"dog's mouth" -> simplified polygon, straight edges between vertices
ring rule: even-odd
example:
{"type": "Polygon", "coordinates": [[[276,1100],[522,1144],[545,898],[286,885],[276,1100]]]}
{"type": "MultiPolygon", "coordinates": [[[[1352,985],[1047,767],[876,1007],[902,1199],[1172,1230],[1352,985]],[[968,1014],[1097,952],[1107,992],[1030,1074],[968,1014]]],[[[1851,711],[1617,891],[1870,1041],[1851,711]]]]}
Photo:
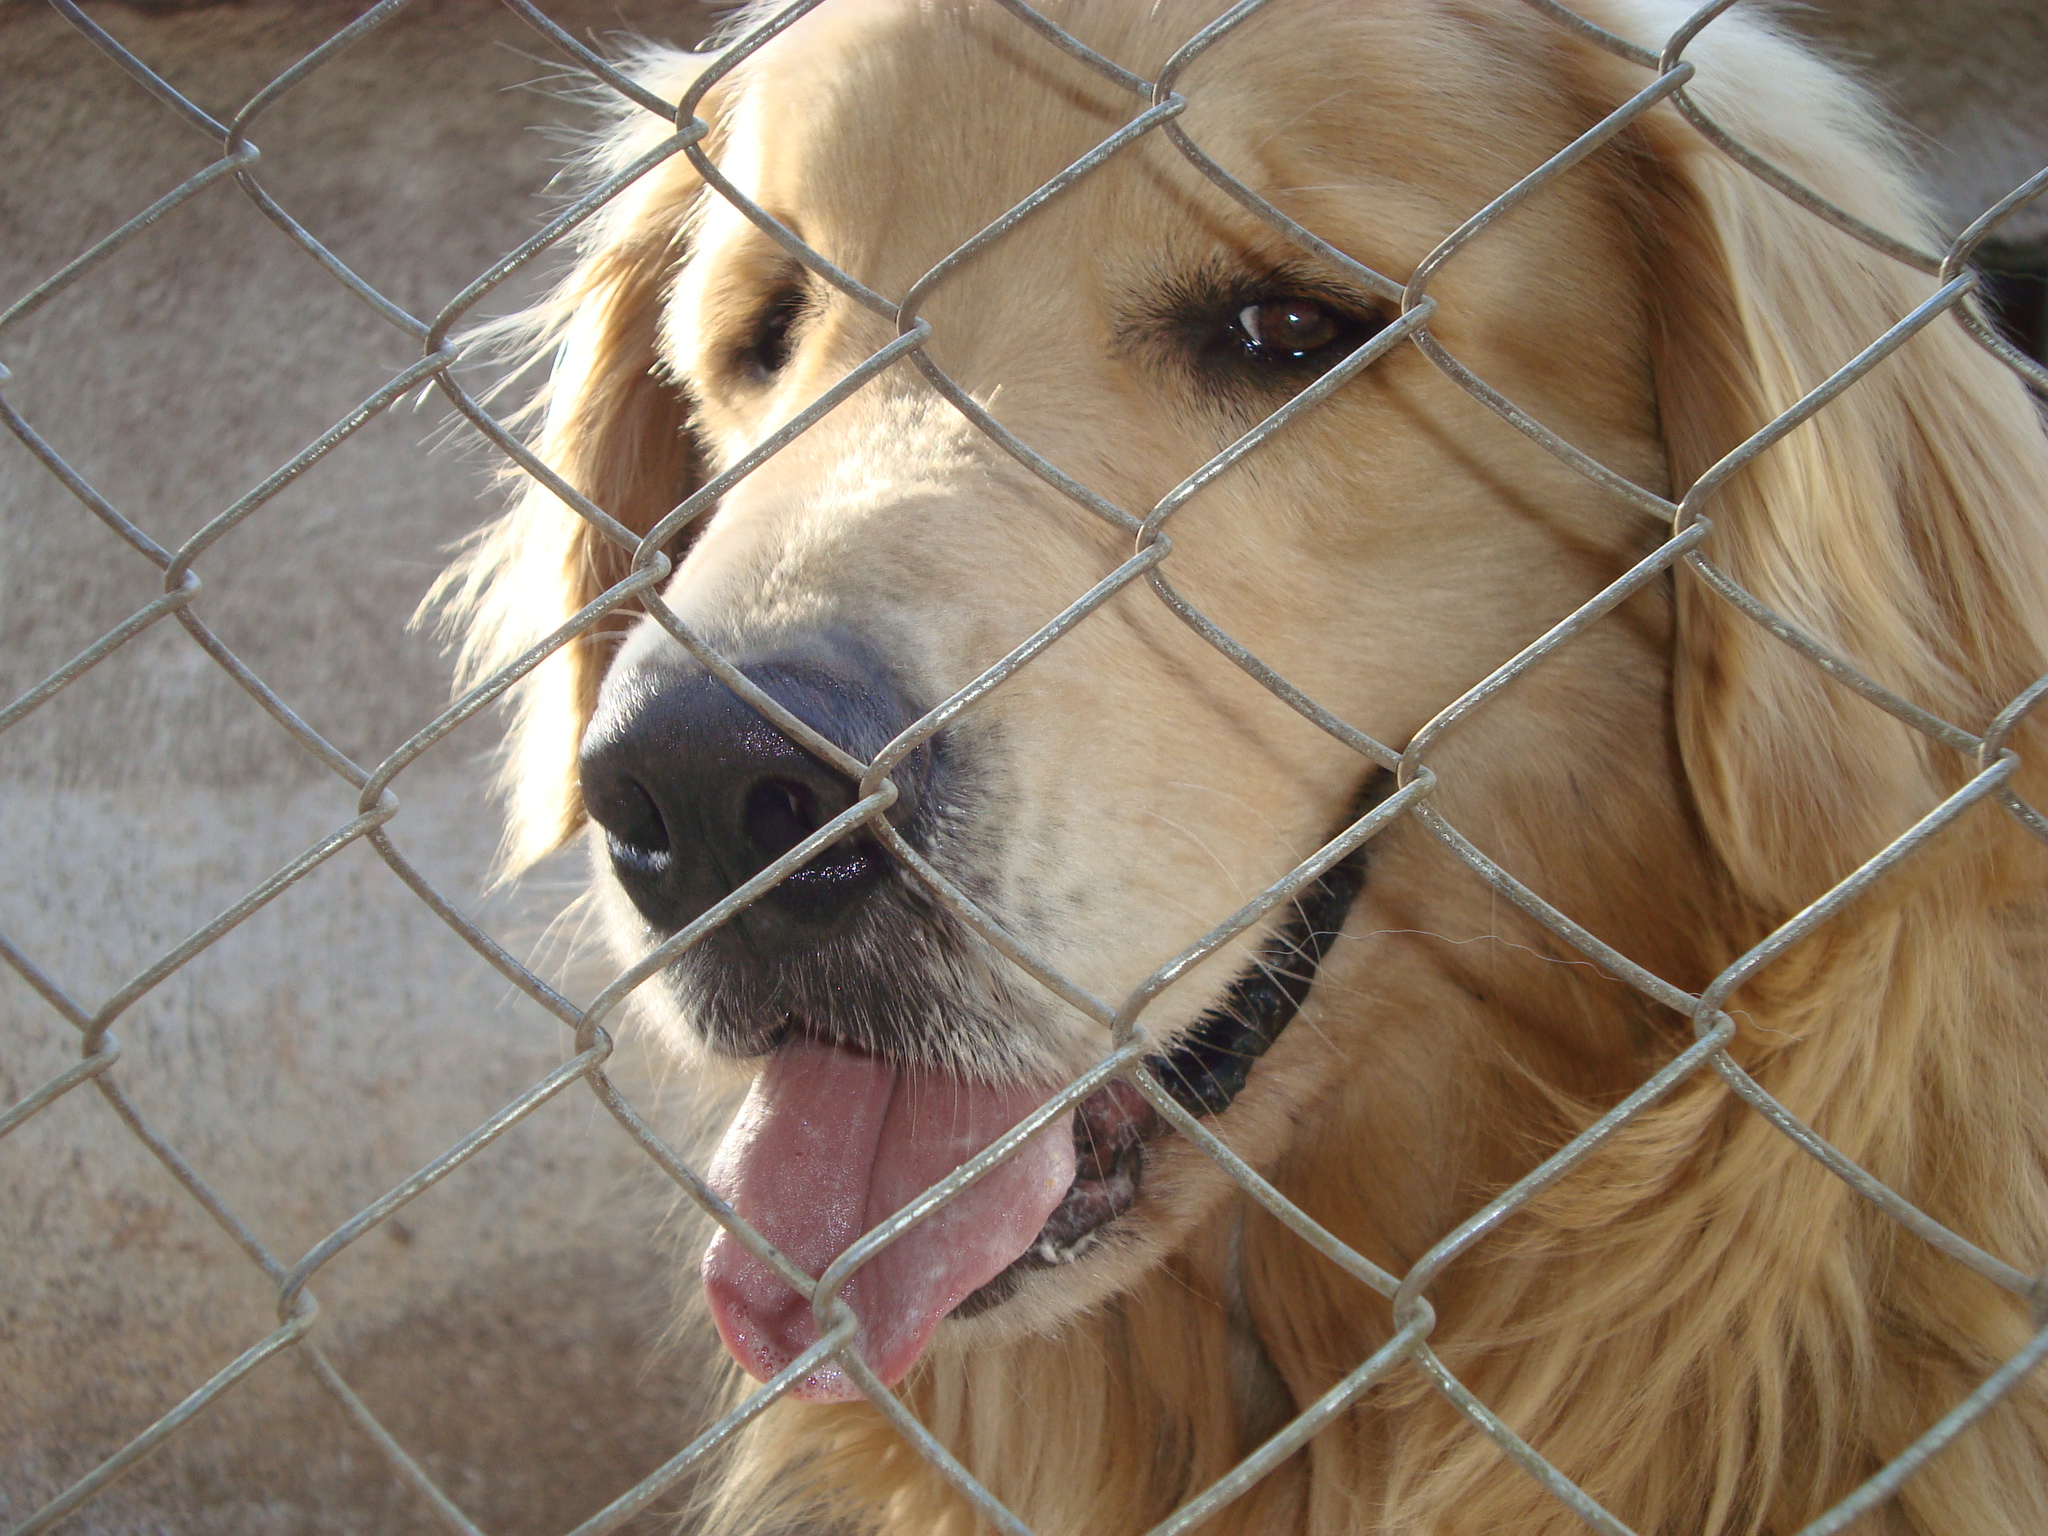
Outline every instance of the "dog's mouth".
{"type": "MultiPolygon", "coordinates": [[[[707,1181],[800,1270],[820,1277],[857,1237],[904,1208],[1045,1101],[1051,1085],[984,1086],[944,1073],[924,1071],[797,1032],[776,1049],[718,1149],[707,1181]]],[[[984,1313],[1014,1295],[1030,1271],[1073,1264],[1108,1242],[1142,1193],[1148,1146],[1165,1132],[1167,1122],[1132,1084],[1117,1080],[1088,1096],[1069,1117],[1049,1123],[983,1177],[905,1229],[854,1271],[842,1292],[858,1320],[858,1354],[886,1387],[907,1375],[945,1316],[984,1313]]],[[[1194,1116],[1218,1115],[1232,1103],[1261,1057],[1298,1013],[1365,879],[1361,855],[1331,867],[1297,896],[1288,919],[1217,1003],[1145,1066],[1176,1103],[1194,1116]]],[[[704,1258],[704,1277],[715,1320],[732,1356],[762,1381],[792,1366],[818,1339],[811,1303],[730,1233],[721,1232],[704,1258]]],[[[840,1367],[828,1360],[794,1387],[798,1397],[835,1401],[859,1395],[840,1367]]]]}
{"type": "MultiPolygon", "coordinates": [[[[1179,1106],[1198,1118],[1222,1113],[1237,1098],[1255,1065],[1304,1005],[1321,964],[1364,884],[1363,860],[1356,855],[1332,867],[1298,896],[1289,919],[1225,994],[1167,1051],[1146,1059],[1147,1069],[1179,1106]]],[[[993,1279],[969,1295],[955,1311],[961,1317],[979,1314],[1010,1298],[1028,1271],[1072,1264],[1099,1246],[1113,1223],[1136,1203],[1142,1182],[1147,1144],[1164,1133],[1168,1125],[1133,1085],[1116,1080],[1082,1100],[1072,1120],[1075,1179],[1028,1249],[993,1279]]]]}

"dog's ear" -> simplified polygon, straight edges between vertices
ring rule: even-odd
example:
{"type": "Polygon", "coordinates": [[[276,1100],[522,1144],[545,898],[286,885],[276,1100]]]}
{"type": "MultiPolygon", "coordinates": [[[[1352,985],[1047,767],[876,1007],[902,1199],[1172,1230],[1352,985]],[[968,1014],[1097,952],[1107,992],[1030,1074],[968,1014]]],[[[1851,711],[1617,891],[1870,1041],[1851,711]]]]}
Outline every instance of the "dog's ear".
{"type": "MultiPolygon", "coordinates": [[[[548,383],[524,413],[539,424],[528,445],[555,474],[628,529],[644,535],[702,481],[684,393],[663,371],[660,350],[663,310],[701,180],[679,152],[630,184],[585,226],[575,266],[546,301],[506,326],[524,348],[552,357],[548,383]]],[[[630,573],[633,550],[615,541],[533,477],[518,473],[521,489],[509,514],[477,536],[433,594],[461,637],[461,676],[466,686],[510,662],[630,573]]],[[[631,616],[617,611],[559,649],[517,686],[503,773],[510,823],[501,863],[510,875],[561,845],[585,820],[577,778],[577,754],[609,657],[631,616]]],[[[597,176],[616,172],[659,143],[672,129],[646,116],[610,134],[592,161],[597,176]]],[[[683,90],[708,60],[674,53],[639,71],[644,84],[669,100],[683,90]]]]}
{"type": "MultiPolygon", "coordinates": [[[[1734,475],[1700,508],[1715,525],[1702,553],[1770,608],[1897,694],[1974,733],[2048,665],[2048,445],[2025,389],[1944,314],[1851,388],[1734,475]]],[[[1637,129],[1656,389],[1676,492],[1822,382],[1933,292],[1935,281],[1855,240],[1728,158],[1669,109],[1661,109],[1637,129]]],[[[1708,833],[1743,890],[1767,912],[1783,914],[1819,894],[1955,788],[1969,764],[1860,697],[1710,590],[1694,571],[1681,571],[1675,689],[1682,756],[1708,833]]],[[[1712,24],[1686,53],[1700,68],[1692,94],[1729,133],[1841,208],[1925,250],[1941,248],[1879,115],[1854,84],[1764,23],[1731,15],[1712,24]]]]}

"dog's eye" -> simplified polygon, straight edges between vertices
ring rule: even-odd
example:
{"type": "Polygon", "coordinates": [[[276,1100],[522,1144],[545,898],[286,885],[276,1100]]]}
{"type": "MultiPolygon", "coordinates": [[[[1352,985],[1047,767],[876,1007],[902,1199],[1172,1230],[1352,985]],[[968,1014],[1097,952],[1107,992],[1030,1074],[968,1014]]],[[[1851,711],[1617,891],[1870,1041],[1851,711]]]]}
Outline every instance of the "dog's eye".
{"type": "Polygon", "coordinates": [[[1325,302],[1296,294],[1263,298],[1239,308],[1232,319],[1227,340],[1242,359],[1259,365],[1291,367],[1314,363],[1332,363],[1364,341],[1379,325],[1370,324],[1325,302]]]}
{"type": "Polygon", "coordinates": [[[1146,292],[1132,295],[1120,318],[1115,340],[1120,352],[1164,366],[1210,403],[1234,414],[1270,410],[1276,397],[1298,393],[1388,327],[1392,316],[1374,295],[1349,290],[1318,270],[1297,270],[1293,263],[1263,269],[1219,262],[1177,273],[1169,272],[1146,292]]]}
{"type": "Polygon", "coordinates": [[[1263,356],[1298,360],[1329,345],[1342,332],[1341,322],[1327,307],[1312,300],[1283,296],[1247,305],[1237,313],[1235,322],[1250,349],[1263,356]]]}
{"type": "Polygon", "coordinates": [[[787,364],[793,351],[795,330],[808,307],[808,297],[802,290],[790,289],[776,296],[760,314],[751,335],[739,356],[739,364],[744,372],[757,381],[765,382],[779,373],[787,364]]]}

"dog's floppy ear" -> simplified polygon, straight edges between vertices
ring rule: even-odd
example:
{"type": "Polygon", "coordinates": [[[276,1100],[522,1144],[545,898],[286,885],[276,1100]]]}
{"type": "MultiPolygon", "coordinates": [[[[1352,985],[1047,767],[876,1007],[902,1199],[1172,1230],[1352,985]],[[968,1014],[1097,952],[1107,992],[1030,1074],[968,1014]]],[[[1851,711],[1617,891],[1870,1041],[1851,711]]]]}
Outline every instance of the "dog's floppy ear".
{"type": "MultiPolygon", "coordinates": [[[[1974,733],[2048,665],[2048,445],[2025,389],[1944,314],[1816,415],[1741,469],[1700,508],[1715,524],[1703,554],[1765,604],[1897,694],[1974,733]]],[[[1639,125],[1658,406],[1677,492],[1821,382],[1928,297],[1935,282],[1857,241],[1731,161],[1667,108],[1639,125]]],[[[1679,576],[1678,730],[1687,771],[1710,837],[1747,896],[1778,915],[1811,900],[1956,787],[1968,764],[1850,691],[1684,571],[1679,576]]],[[[1699,68],[1693,97],[1735,137],[1829,200],[1921,249],[1941,249],[1877,113],[1855,85],[1764,23],[1730,15],[1710,25],[1686,52],[1699,68]]]]}
{"type": "MultiPolygon", "coordinates": [[[[525,346],[553,355],[548,382],[526,413],[540,422],[529,446],[558,476],[631,531],[647,532],[702,480],[683,392],[662,371],[659,348],[662,312],[700,180],[680,152],[641,176],[594,216],[581,235],[577,263],[547,301],[509,323],[525,346]]],[[[507,664],[631,572],[632,551],[611,539],[542,484],[521,472],[522,490],[509,514],[479,535],[435,590],[461,637],[461,671],[465,686],[507,664]]],[[[616,612],[551,655],[517,687],[503,778],[511,817],[502,863],[513,874],[560,845],[585,820],[577,779],[577,752],[614,644],[629,617],[616,612]]],[[[644,114],[607,137],[592,163],[599,177],[627,166],[674,130],[644,114]]],[[[649,90],[674,100],[708,60],[673,53],[638,71],[649,90]]]]}

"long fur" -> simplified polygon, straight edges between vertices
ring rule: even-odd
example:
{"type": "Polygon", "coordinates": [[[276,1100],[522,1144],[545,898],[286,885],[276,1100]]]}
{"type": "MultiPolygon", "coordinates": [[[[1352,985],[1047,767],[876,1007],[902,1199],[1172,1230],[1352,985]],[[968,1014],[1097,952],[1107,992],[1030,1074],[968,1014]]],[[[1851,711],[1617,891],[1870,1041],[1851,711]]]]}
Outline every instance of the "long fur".
{"type": "MultiPolygon", "coordinates": [[[[1516,1431],[1644,1536],[1782,1536],[1842,1498],[2020,1347],[2034,1329],[2023,1305],[1898,1228],[1703,1072],[1627,1125],[1434,1287],[1440,1359],[1516,1431]]],[[[1959,1233],[2025,1270],[2048,1264],[2048,1038],[2040,1027],[2044,855],[1995,810],[1981,806],[1733,999],[1744,1067],[1854,1160],[1959,1233]]],[[[1765,602],[1909,700],[1974,731],[2048,666],[2048,456],[2037,411],[2011,378],[1945,318],[1730,481],[1710,503],[1710,558],[1765,602]]],[[[1045,1536],[1144,1529],[1224,1472],[1388,1336],[1388,1309],[1246,1201],[1232,1200],[1125,1293],[1054,1332],[928,1362],[903,1389],[921,1419],[996,1495],[1045,1536]]],[[[1898,834],[1963,781],[1969,765],[1878,710],[1680,572],[1668,686],[1679,789],[1711,858],[1696,879],[1653,842],[1613,855],[1627,901],[1697,922],[1696,986],[1898,834]]],[[[1613,216],[1640,229],[1640,304],[1617,297],[1611,323],[1642,328],[1672,488],[1680,489],[1914,307],[1931,285],[1794,205],[1658,109],[1600,161],[1613,216]]],[[[630,527],[649,527],[692,483],[682,397],[652,363],[659,308],[695,187],[677,170],[643,183],[598,229],[551,310],[563,340],[539,452],[630,527]]],[[[1576,1533],[1579,1521],[1404,1367],[1203,1529],[1218,1532],[1576,1533]]],[[[1738,139],[1875,225],[1926,244],[1933,236],[1880,117],[1857,87],[1762,22],[1731,15],[1697,39],[1698,98],[1738,139]]],[[[860,1405],[770,1411],[731,1456],[707,1516],[717,1530],[763,1530],[806,1518],[937,1536],[981,1528],[965,1504],[874,1411],[860,1405]]],[[[1392,1073],[1344,1084],[1270,1170],[1283,1192],[1368,1251],[1414,1256],[1399,1182],[1372,1176],[1435,1132],[1392,1073]]],[[[1858,1527],[1895,1536],[2034,1536],[2048,1528],[2048,1393],[2024,1384],[1858,1527]]],[[[533,490],[465,567],[478,669],[506,659],[623,573],[625,560],[533,490]]],[[[1456,1173],[1467,1211],[1590,1120],[1678,1041],[1658,1034],[1641,1056],[1592,1071],[1506,1049],[1464,1077],[1466,1114],[1510,1129],[1456,1173]]],[[[568,765],[605,656],[592,638],[530,690],[511,762],[522,859],[560,842],[579,819],[568,765]]],[[[1642,78],[1505,5],[1496,20],[1556,74],[1560,142],[1642,78]]],[[[1569,820],[1536,818],[1519,828],[1524,876],[1551,891],[1590,857],[1569,820]]],[[[1661,42],[1685,11],[1657,0],[1607,0],[1587,13],[1629,36],[1661,42]]],[[[1517,1027],[1505,998],[1472,1005],[1506,1039],[1517,1027]]]]}
{"type": "MultiPolygon", "coordinates": [[[[554,360],[546,383],[516,419],[541,422],[529,445],[538,458],[626,528],[645,534],[694,488],[700,478],[683,396],[657,366],[658,328],[667,285],[683,250],[685,215],[701,184],[679,153],[635,181],[591,216],[572,238],[579,257],[572,271],[542,304],[478,334],[475,343],[554,360]]],[[[575,512],[544,484],[520,471],[515,509],[479,534],[430,592],[422,613],[438,614],[459,641],[459,680],[465,688],[509,664],[630,573],[632,552],[575,512]]],[[[501,777],[511,812],[502,861],[504,874],[516,874],[559,845],[584,823],[574,766],[582,728],[563,729],[563,721],[586,722],[624,618],[615,614],[550,655],[513,692],[514,721],[501,777]]],[[[592,184],[617,174],[668,136],[656,121],[638,112],[598,139],[576,167],[592,184]]],[[[677,96],[707,60],[666,52],[637,62],[649,87],[677,96]]]]}

